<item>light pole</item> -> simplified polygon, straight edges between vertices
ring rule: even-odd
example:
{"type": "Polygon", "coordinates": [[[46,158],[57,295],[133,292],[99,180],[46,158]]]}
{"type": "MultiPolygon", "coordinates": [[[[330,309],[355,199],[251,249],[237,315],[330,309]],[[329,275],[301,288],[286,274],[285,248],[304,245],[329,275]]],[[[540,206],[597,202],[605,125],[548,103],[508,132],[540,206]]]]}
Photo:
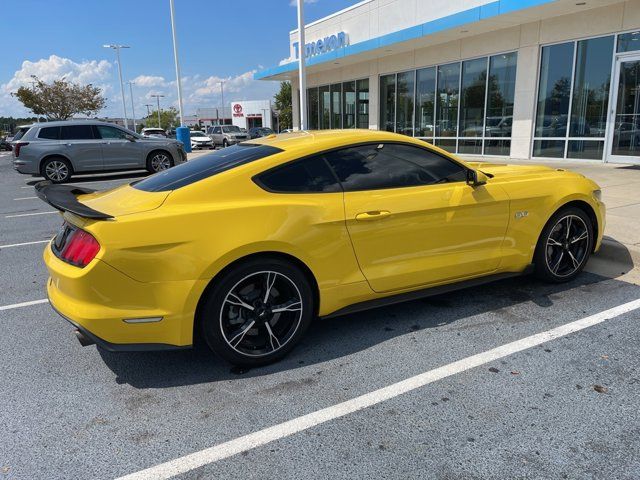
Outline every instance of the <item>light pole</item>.
{"type": "Polygon", "coordinates": [[[171,24],[173,43],[174,55],[177,83],[178,94],[179,110],[180,122],[180,126],[184,126],[183,115],[183,105],[182,94],[181,77],[179,61],[178,56],[178,49],[175,25],[174,0],[170,0],[170,6],[171,24]]]}
{"type": "Polygon", "coordinates": [[[157,112],[158,124],[158,128],[161,128],[160,106],[160,98],[166,96],[162,94],[152,94],[151,97],[155,97],[157,100],[157,112]]]}
{"type": "Polygon", "coordinates": [[[126,107],[124,88],[122,73],[122,69],[120,55],[120,49],[127,48],[131,48],[125,45],[111,44],[103,45],[104,48],[110,48],[115,50],[116,52],[118,66],[119,78],[121,90],[122,102],[124,117],[124,124],[125,128],[128,128],[128,123],[126,107]]]}
{"type": "Polygon", "coordinates": [[[131,103],[132,111],[132,116],[133,130],[135,133],[136,129],[135,111],[134,106],[134,100],[132,86],[135,85],[135,82],[130,81],[126,83],[128,83],[130,88],[131,103]]]}
{"type": "Polygon", "coordinates": [[[224,91],[223,86],[225,82],[223,81],[219,81],[219,82],[221,89],[221,95],[222,113],[223,123],[224,125],[225,114],[224,95],[224,91]]]}
{"type": "Polygon", "coordinates": [[[305,45],[304,18],[304,14],[303,10],[304,0],[297,0],[298,20],[298,40],[299,44],[298,48],[299,58],[299,85],[300,107],[300,130],[306,130],[307,126],[307,103],[305,54],[306,52],[305,45]]]}
{"type": "Polygon", "coordinates": [[[147,109],[147,117],[150,117],[150,107],[154,106],[151,104],[145,104],[145,106],[147,109]]]}

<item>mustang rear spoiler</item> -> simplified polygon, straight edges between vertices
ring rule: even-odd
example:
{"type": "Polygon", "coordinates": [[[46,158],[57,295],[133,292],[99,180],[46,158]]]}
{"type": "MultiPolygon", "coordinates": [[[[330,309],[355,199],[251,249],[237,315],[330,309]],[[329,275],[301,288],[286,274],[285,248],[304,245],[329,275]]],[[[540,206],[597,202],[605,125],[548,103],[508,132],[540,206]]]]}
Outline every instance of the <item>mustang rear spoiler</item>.
{"type": "Polygon", "coordinates": [[[38,197],[55,208],[63,212],[66,211],[85,218],[96,219],[109,219],[113,218],[112,216],[95,210],[81,203],[77,199],[77,195],[86,194],[95,192],[95,190],[69,185],[65,185],[53,184],[49,181],[43,181],[36,184],[34,188],[38,197]]]}

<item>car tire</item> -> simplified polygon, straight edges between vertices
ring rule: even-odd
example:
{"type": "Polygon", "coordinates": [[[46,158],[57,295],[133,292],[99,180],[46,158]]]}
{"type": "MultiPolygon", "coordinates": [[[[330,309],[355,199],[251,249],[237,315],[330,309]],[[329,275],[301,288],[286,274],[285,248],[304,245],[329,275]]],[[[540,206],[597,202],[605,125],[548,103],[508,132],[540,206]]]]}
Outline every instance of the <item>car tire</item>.
{"type": "Polygon", "coordinates": [[[206,292],[199,309],[199,322],[204,339],[213,352],[231,364],[243,367],[257,367],[272,363],[282,358],[292,350],[307,330],[315,314],[314,298],[311,285],[303,272],[293,264],[276,258],[264,258],[251,260],[237,265],[222,274],[206,292]],[[275,312],[279,308],[283,310],[275,312]]]}
{"type": "Polygon", "coordinates": [[[538,278],[551,283],[563,283],[573,280],[583,269],[586,264],[593,249],[594,241],[594,235],[593,224],[589,216],[584,210],[574,207],[565,207],[556,212],[547,223],[543,229],[537,244],[534,256],[535,273],[538,278]]]}
{"type": "Polygon", "coordinates": [[[66,159],[62,157],[49,157],[42,162],[41,167],[41,175],[47,180],[56,184],[68,182],[73,174],[73,169],[71,163],[66,159]]]}
{"type": "Polygon", "coordinates": [[[148,155],[146,165],[146,169],[151,173],[157,173],[161,171],[167,170],[175,165],[173,157],[167,152],[162,150],[158,150],[152,152],[148,155]]]}

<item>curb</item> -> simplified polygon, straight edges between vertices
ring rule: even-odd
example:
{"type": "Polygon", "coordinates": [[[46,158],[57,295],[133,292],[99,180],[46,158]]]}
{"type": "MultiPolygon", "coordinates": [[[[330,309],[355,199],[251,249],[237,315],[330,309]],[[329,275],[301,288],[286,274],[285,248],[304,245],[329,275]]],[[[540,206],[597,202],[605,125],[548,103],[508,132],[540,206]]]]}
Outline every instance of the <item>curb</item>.
{"type": "Polygon", "coordinates": [[[629,257],[635,268],[640,267],[640,247],[632,245],[625,245],[609,237],[605,237],[602,241],[601,247],[595,257],[616,262],[623,261],[629,257]]]}

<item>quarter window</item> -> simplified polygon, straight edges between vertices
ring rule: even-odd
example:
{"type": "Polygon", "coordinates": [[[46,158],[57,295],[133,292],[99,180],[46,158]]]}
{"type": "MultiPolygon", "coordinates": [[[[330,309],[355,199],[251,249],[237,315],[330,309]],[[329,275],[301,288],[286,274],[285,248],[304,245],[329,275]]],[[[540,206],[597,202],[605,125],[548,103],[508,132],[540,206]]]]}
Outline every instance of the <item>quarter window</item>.
{"type": "Polygon", "coordinates": [[[38,138],[42,139],[59,140],[60,138],[60,127],[46,127],[39,130],[38,138]]]}
{"type": "Polygon", "coordinates": [[[429,150],[402,144],[375,144],[349,148],[325,154],[325,158],[334,170],[345,191],[353,191],[408,187],[458,181],[464,181],[466,171],[463,167],[429,150]]]}
{"type": "Polygon", "coordinates": [[[75,125],[73,126],[62,126],[60,136],[62,140],[75,140],[94,139],[92,125],[75,125]]]}
{"type": "Polygon", "coordinates": [[[294,162],[267,172],[259,177],[258,183],[272,191],[293,193],[314,192],[336,192],[342,190],[334,176],[322,157],[316,156],[294,162]]]}

